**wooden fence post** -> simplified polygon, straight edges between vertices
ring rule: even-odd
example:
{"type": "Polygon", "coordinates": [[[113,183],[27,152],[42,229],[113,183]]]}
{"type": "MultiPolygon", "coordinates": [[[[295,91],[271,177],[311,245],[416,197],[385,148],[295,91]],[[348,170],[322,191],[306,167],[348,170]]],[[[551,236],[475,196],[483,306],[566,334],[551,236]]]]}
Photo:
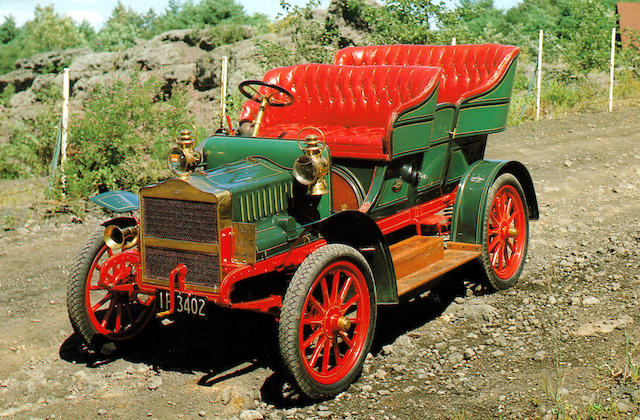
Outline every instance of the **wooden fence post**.
{"type": "Polygon", "coordinates": [[[536,108],[536,121],[540,120],[541,102],[541,97],[542,65],[542,61],[543,39],[543,30],[539,30],[539,41],[538,64],[537,85],[536,108]]]}

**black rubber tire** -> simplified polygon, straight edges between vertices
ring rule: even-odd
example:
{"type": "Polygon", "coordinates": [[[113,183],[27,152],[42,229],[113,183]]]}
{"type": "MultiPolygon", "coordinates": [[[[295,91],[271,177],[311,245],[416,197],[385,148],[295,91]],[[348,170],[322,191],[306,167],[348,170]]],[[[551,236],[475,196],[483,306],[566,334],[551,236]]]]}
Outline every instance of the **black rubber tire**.
{"type": "Polygon", "coordinates": [[[311,398],[318,399],[330,397],[346,390],[359,376],[373,339],[377,315],[375,286],[372,272],[365,258],[356,250],[349,246],[341,244],[329,244],[311,253],[297,269],[289,285],[284,298],[279,327],[279,342],[281,357],[292,378],[301,391],[311,398]],[[299,343],[300,320],[306,298],[316,279],[330,263],[345,260],[356,265],[364,276],[368,287],[370,308],[369,325],[363,347],[351,369],[339,380],[331,384],[322,384],[313,379],[306,370],[303,364],[299,343]]]}
{"type": "Polygon", "coordinates": [[[482,253],[480,260],[490,284],[497,290],[503,290],[511,287],[517,283],[522,272],[526,258],[528,246],[529,230],[529,216],[528,209],[524,192],[517,178],[513,175],[509,173],[505,173],[496,178],[489,190],[485,204],[485,209],[483,221],[482,242],[482,253]],[[489,215],[491,206],[497,193],[505,185],[510,185],[516,190],[523,208],[524,214],[524,223],[525,229],[523,249],[521,258],[515,271],[512,275],[505,279],[498,276],[492,266],[488,246],[489,215]]]}
{"type": "Polygon", "coordinates": [[[74,330],[92,349],[103,352],[109,352],[115,349],[114,341],[122,341],[130,339],[139,334],[153,315],[153,311],[150,311],[149,316],[138,326],[125,334],[118,336],[106,336],[96,331],[89,318],[85,296],[88,275],[94,260],[105,246],[104,239],[104,228],[101,227],[88,237],[79,252],[73,264],[67,284],[67,308],[70,322],[74,330]]]}

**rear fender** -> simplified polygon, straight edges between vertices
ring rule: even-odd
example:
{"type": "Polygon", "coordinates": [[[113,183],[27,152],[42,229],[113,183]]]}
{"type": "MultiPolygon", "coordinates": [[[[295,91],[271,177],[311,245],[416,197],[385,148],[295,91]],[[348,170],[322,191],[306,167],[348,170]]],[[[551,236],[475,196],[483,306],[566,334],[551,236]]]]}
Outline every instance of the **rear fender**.
{"type": "Polygon", "coordinates": [[[352,210],[337,213],[319,222],[314,227],[324,238],[329,243],[341,243],[351,246],[363,254],[371,267],[374,277],[378,304],[392,304],[398,302],[397,288],[391,255],[384,237],[374,220],[364,213],[352,210]]]}
{"type": "Polygon", "coordinates": [[[489,189],[497,177],[504,173],[510,173],[518,179],[523,189],[530,219],[535,220],[539,218],[538,204],[532,179],[527,169],[521,162],[513,161],[480,160],[474,163],[462,177],[453,210],[451,237],[451,241],[482,244],[482,235],[485,205],[489,189]]]}

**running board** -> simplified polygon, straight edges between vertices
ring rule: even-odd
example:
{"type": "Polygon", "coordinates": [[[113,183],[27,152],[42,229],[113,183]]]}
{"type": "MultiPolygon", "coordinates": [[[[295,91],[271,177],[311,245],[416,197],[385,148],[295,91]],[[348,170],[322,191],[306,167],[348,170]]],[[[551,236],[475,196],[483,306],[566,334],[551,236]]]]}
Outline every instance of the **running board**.
{"type": "Polygon", "coordinates": [[[481,255],[481,246],[474,244],[449,242],[445,250],[443,241],[440,237],[420,236],[414,236],[390,246],[391,253],[397,280],[398,295],[401,296],[425,285],[431,281],[464,264],[477,258],[481,255]]]}

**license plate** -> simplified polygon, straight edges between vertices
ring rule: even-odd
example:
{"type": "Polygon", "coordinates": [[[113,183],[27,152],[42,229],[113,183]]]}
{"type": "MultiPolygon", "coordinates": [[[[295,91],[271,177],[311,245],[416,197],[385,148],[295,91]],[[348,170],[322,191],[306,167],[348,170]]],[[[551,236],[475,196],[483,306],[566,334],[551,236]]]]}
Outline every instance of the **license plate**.
{"type": "MultiPolygon", "coordinates": [[[[206,317],[206,307],[207,299],[203,297],[175,292],[175,313],[186,313],[195,316],[206,317]]],[[[170,291],[158,290],[156,294],[158,306],[158,311],[165,311],[170,309],[170,291]]]]}

